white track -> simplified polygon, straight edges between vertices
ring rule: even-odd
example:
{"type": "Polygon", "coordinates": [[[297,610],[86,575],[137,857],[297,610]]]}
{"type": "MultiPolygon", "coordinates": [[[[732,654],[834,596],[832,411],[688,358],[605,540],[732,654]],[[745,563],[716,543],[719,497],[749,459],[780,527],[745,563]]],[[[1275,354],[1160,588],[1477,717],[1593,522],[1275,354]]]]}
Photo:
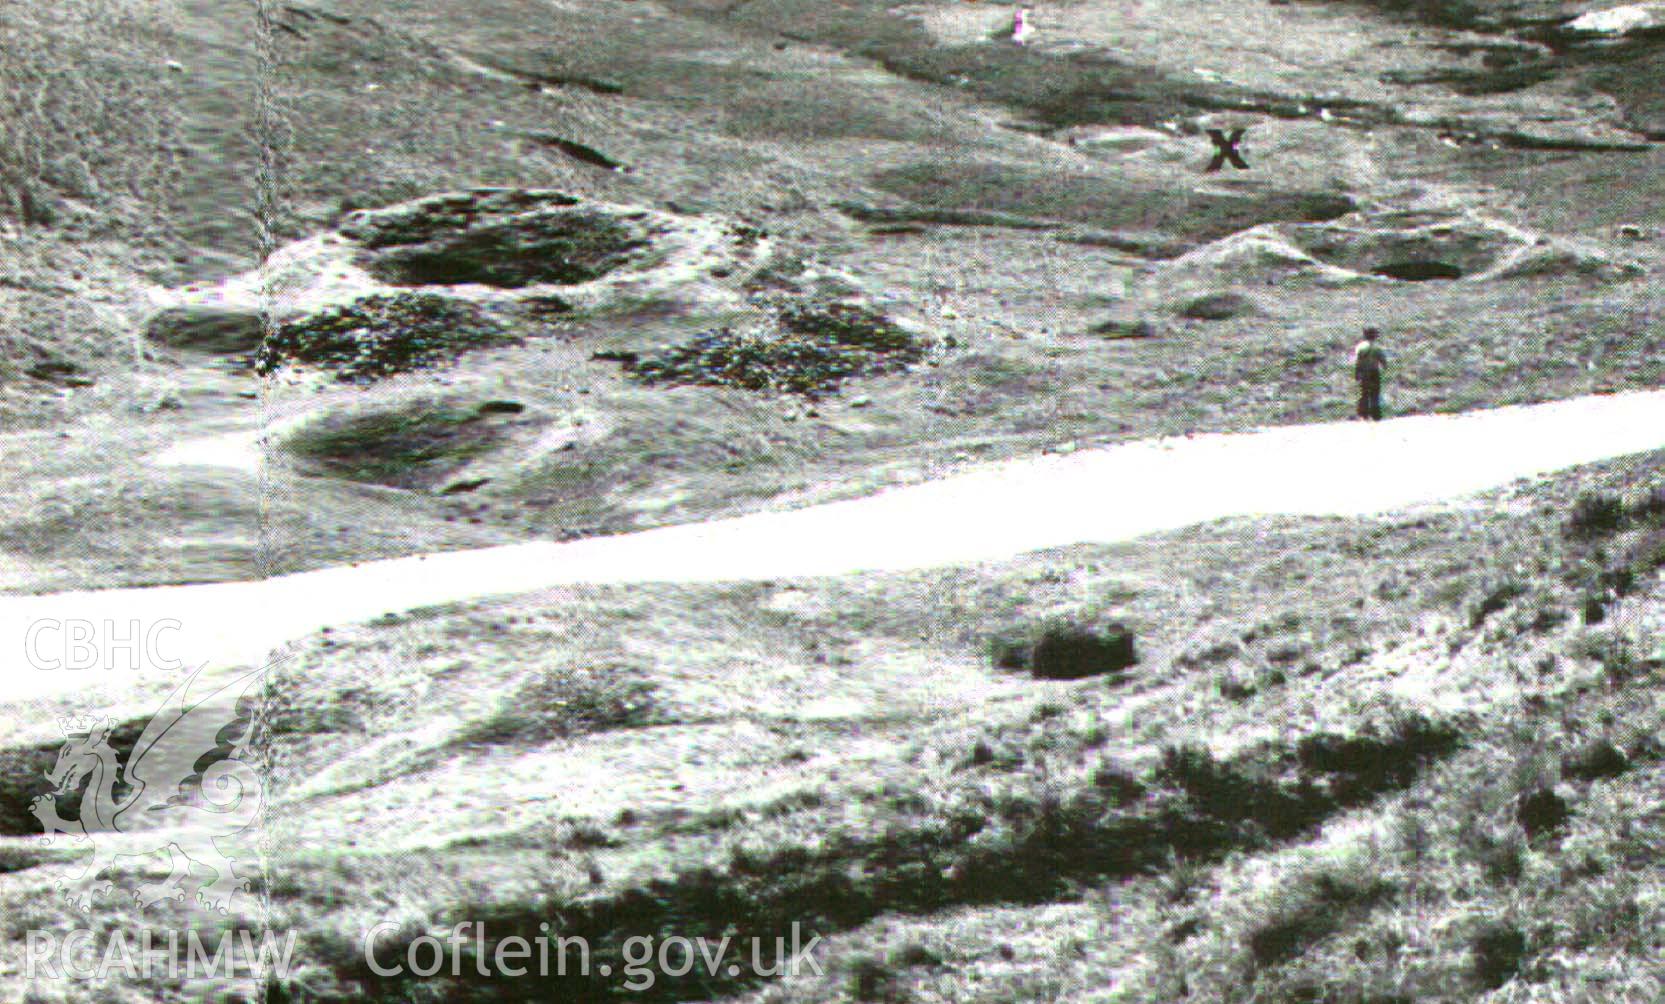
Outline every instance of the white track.
{"type": "Polygon", "coordinates": [[[109,672],[34,669],[24,643],[30,625],[46,618],[46,632],[37,627],[36,652],[58,650],[51,624],[71,620],[154,626],[171,619],[179,626],[158,636],[158,655],[192,665],[206,662],[221,668],[258,662],[273,648],[325,626],[361,621],[384,613],[568,584],[756,580],[915,569],[1002,559],[1037,550],[1085,542],[1112,542],[1226,517],[1274,514],[1359,515],[1456,497],[1563,468],[1665,446],[1665,393],[1656,390],[1451,415],[1414,416],[1376,424],[1347,422],[1137,442],[1066,455],[1017,460],[849,501],[564,543],[540,542],[363,563],[256,581],[0,598],[0,648],[6,697],[21,698],[71,690],[86,682],[114,683],[109,672]]]}

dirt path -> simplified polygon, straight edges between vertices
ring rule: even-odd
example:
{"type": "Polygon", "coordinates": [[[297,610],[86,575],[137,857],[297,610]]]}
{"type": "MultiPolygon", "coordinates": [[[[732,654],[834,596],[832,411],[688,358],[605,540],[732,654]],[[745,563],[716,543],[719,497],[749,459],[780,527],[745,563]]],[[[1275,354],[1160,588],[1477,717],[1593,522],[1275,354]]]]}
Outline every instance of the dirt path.
{"type": "Polygon", "coordinates": [[[1559,469],[1665,446],[1665,390],[1603,396],[1453,415],[1412,416],[1379,424],[1336,423],[1139,442],[1072,454],[1020,460],[844,502],[564,543],[540,542],[363,563],[250,582],[84,592],[0,599],[0,644],[7,653],[6,691],[13,699],[65,692],[91,682],[114,683],[108,671],[39,671],[16,652],[61,653],[57,622],[113,622],[122,637],[134,621],[157,633],[153,651],[139,653],[145,669],[207,662],[223,668],[258,661],[275,646],[328,625],[360,621],[383,613],[569,584],[759,580],[915,569],[1004,559],[1030,551],[1087,542],[1112,542],[1226,517],[1266,515],[1361,515],[1457,497],[1559,469]]]}

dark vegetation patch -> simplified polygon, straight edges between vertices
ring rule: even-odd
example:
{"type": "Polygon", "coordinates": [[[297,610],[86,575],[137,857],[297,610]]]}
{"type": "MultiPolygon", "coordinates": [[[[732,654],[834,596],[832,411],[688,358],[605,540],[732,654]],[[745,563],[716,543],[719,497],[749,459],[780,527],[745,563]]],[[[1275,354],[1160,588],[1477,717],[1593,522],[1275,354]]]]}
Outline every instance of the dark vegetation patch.
{"type": "Polygon", "coordinates": [[[1291,748],[1276,746],[1250,750],[1223,762],[1198,747],[1182,746],[1167,748],[1156,776],[1162,782],[1185,793],[1197,813],[1208,818],[1247,827],[1279,840],[1301,833],[1336,810],[1361,804],[1381,792],[1405,787],[1427,763],[1452,753],[1461,745],[1461,734],[1455,726],[1414,713],[1398,715],[1384,725],[1369,727],[1355,734],[1318,733],[1304,738],[1291,748]]]}
{"type": "Polygon", "coordinates": [[[1517,91],[1553,78],[1563,68],[1558,60],[1540,49],[1519,45],[1496,43],[1488,45],[1454,43],[1438,47],[1462,56],[1479,56],[1479,66],[1461,66],[1422,70],[1390,71],[1382,76],[1383,82],[1406,85],[1440,85],[1465,96],[1479,96],[1517,91]]]}
{"type": "Polygon", "coordinates": [[[327,688],[284,687],[270,689],[264,711],[266,725],[272,737],[350,734],[364,732],[368,715],[374,711],[377,698],[365,688],[350,686],[327,688]]]}
{"type": "Polygon", "coordinates": [[[1258,310],[1253,300],[1241,294],[1229,292],[1220,292],[1203,295],[1190,300],[1181,305],[1178,312],[1181,316],[1191,319],[1212,321],[1225,320],[1254,313],[1258,310]]]}
{"type": "Polygon", "coordinates": [[[865,55],[878,59],[888,70],[914,79],[952,87],[1023,110],[1038,121],[1054,128],[1109,123],[1154,127],[1168,119],[1189,117],[1201,110],[1254,109],[1277,99],[1242,89],[1195,80],[1181,80],[1146,65],[1129,64],[1097,52],[1058,56],[1013,46],[967,45],[959,46],[917,45],[880,43],[863,46],[865,55]]]}
{"type": "Polygon", "coordinates": [[[51,860],[50,856],[32,846],[0,846],[0,875],[23,871],[51,860]]]}
{"type": "Polygon", "coordinates": [[[497,56],[481,56],[482,64],[515,77],[534,89],[546,87],[557,88],[575,87],[601,95],[617,95],[625,92],[624,85],[614,80],[592,75],[544,69],[530,70],[497,56]]]}
{"type": "Polygon", "coordinates": [[[861,203],[841,202],[836,205],[839,210],[859,221],[881,225],[889,233],[923,232],[916,229],[910,230],[900,229],[910,224],[1001,227],[1013,229],[1048,230],[1058,225],[1055,221],[1034,219],[1010,213],[979,209],[908,207],[902,208],[873,206],[861,203]]]}
{"type": "Polygon", "coordinates": [[[1636,45],[1592,53],[1586,71],[1589,84],[1614,99],[1623,111],[1625,124],[1654,140],[1665,139],[1665,90],[1656,85],[1665,75],[1665,40],[1655,38],[1636,45]]]}
{"type": "Polygon", "coordinates": [[[1476,980],[1485,989],[1496,989],[1510,981],[1520,970],[1528,955],[1528,942],[1525,933],[1515,925],[1502,921],[1490,921],[1481,925],[1471,938],[1472,968],[1476,980]]]}
{"type": "Polygon", "coordinates": [[[1296,759],[1306,770],[1329,777],[1329,794],[1341,805],[1353,804],[1380,791],[1407,786],[1426,762],[1455,751],[1461,735],[1451,726],[1420,715],[1408,715],[1395,719],[1383,729],[1365,731],[1355,734],[1318,733],[1302,739],[1296,745],[1296,759]]]}
{"type": "Polygon", "coordinates": [[[1586,744],[1564,757],[1561,764],[1563,776],[1577,780],[1595,780],[1615,777],[1624,773],[1630,767],[1629,758],[1608,739],[1597,739],[1586,744]]]}
{"type": "Polygon", "coordinates": [[[1180,235],[1195,242],[1217,239],[1258,224],[1275,221],[1321,222],[1340,218],[1356,208],[1350,197],[1333,193],[1283,190],[1222,194],[1186,191],[1184,199],[1161,187],[1148,191],[1124,179],[1034,171],[1005,164],[970,162],[946,167],[934,161],[880,171],[872,180],[876,186],[911,202],[907,217],[917,222],[929,213],[1000,214],[995,219],[1070,221],[1109,231],[1119,230],[1180,235]]]}
{"type": "Polygon", "coordinates": [[[1089,329],[1089,333],[1110,340],[1139,340],[1155,337],[1158,332],[1157,326],[1147,319],[1131,319],[1113,318],[1094,325],[1089,329]]]}
{"type": "Polygon", "coordinates": [[[1449,263],[1434,261],[1407,261],[1386,263],[1373,269],[1374,274],[1404,281],[1456,280],[1463,277],[1463,269],[1449,263]]]}
{"type": "MultiPolygon", "coordinates": [[[[61,739],[46,743],[0,749],[0,836],[43,835],[41,822],[30,810],[34,799],[53,790],[45,775],[55,766],[67,740],[61,739]]],[[[149,717],[116,723],[106,741],[121,762],[125,763],[150,721],[149,717]]],[[[247,698],[238,705],[241,729],[221,731],[219,747],[207,753],[192,766],[199,772],[231,755],[231,743],[240,740],[249,721],[252,705],[247,698]]],[[[81,804],[89,782],[84,778],[77,789],[55,796],[56,810],[61,819],[71,820],[79,818],[81,804]]],[[[125,798],[131,789],[126,780],[118,779],[112,791],[117,800],[125,798]]]]}
{"type": "Polygon", "coordinates": [[[1614,533],[1625,527],[1632,517],[1629,509],[1619,496],[1602,492],[1591,492],[1580,495],[1574,502],[1566,524],[1566,534],[1574,539],[1587,540],[1614,533]]]}
{"type": "Polygon", "coordinates": [[[366,383],[391,375],[446,363],[465,351],[517,341],[505,329],[476,306],[439,295],[414,293],[370,296],[280,324],[255,354],[255,372],[266,376],[288,363],[304,364],[330,370],[342,382],[366,383]]]}
{"type": "Polygon", "coordinates": [[[1034,627],[1021,629],[996,637],[991,643],[991,659],[998,668],[1026,671],[1038,679],[1068,680],[1119,672],[1135,664],[1137,660],[1134,635],[1127,627],[1119,623],[1102,625],[1067,622],[1049,622],[1034,627]]]}
{"type": "Polygon", "coordinates": [[[341,232],[364,248],[359,257],[366,270],[386,282],[403,285],[476,283],[513,289],[539,283],[576,284],[600,278],[629,261],[649,240],[615,215],[560,194],[501,191],[432,198],[402,209],[359,214],[342,225],[341,232]]]}
{"type": "MultiPolygon", "coordinates": [[[[496,939],[538,936],[552,909],[559,907],[565,936],[588,940],[594,974],[604,962],[620,972],[625,937],[662,934],[771,941],[794,930],[824,934],[850,929],[884,913],[925,913],[961,905],[1047,902],[1083,882],[1128,876],[1170,865],[1174,856],[1212,859],[1233,849],[1263,846],[1269,837],[1299,833],[1342,805],[1331,789],[1357,801],[1379,793],[1331,785],[1338,772],[1302,765],[1294,747],[1267,745],[1220,762],[1201,750],[1174,755],[1140,782],[1118,768],[1108,771],[1111,782],[1063,791],[1041,778],[1024,790],[996,791],[971,775],[934,807],[922,801],[880,829],[852,826],[820,832],[813,846],[732,847],[727,859],[610,892],[534,904],[506,904],[469,914],[496,939]]],[[[610,999],[617,986],[597,976],[570,976],[557,993],[548,983],[475,977],[470,945],[460,946],[462,977],[449,977],[450,961],[421,990],[450,1002],[610,999]]],[[[383,979],[368,970],[361,952],[327,950],[340,986],[309,1001],[408,1001],[413,977],[383,979]]],[[[685,977],[665,973],[640,995],[646,1000],[678,1000],[734,993],[765,978],[752,972],[709,974],[697,968],[685,977]]],[[[1456,730],[1416,718],[1374,733],[1383,743],[1408,745],[1391,756],[1421,762],[1454,747],[1456,730]]],[[[1384,890],[1337,885],[1318,890],[1334,904],[1361,905],[1384,890]]],[[[399,958],[421,930],[408,929],[377,946],[381,958],[399,958]]],[[[1387,770],[1370,775],[1391,788],[1401,775],[1387,770]]],[[[1329,748],[1341,739],[1313,736],[1312,743],[1329,748]]]]}
{"type": "Polygon", "coordinates": [[[1476,0],[1345,0],[1345,2],[1376,9],[1398,17],[1451,29],[1480,30],[1501,28],[1498,6],[1507,9],[1509,4],[1490,4],[1476,0]]]}
{"type": "Polygon", "coordinates": [[[1478,629],[1493,615],[1507,609],[1509,605],[1527,593],[1527,587],[1519,581],[1509,580],[1499,584],[1487,591],[1470,615],[1469,622],[1471,629],[1478,629]]]}
{"type": "Polygon", "coordinates": [[[1572,505],[1562,532],[1568,547],[1567,582],[1584,590],[1583,619],[1588,625],[1604,621],[1607,604],[1630,594],[1665,565],[1665,490],[1655,488],[1630,502],[1611,492],[1585,492],[1572,505]]]}
{"type": "Polygon", "coordinates": [[[1256,965],[1263,967],[1282,963],[1303,953],[1314,944],[1346,927],[1362,912],[1390,897],[1397,889],[1379,876],[1333,868],[1302,875],[1292,887],[1282,890],[1268,915],[1248,931],[1246,942],[1250,956],[1256,965]]]}
{"type": "Polygon", "coordinates": [[[624,664],[605,663],[592,666],[560,666],[541,670],[502,701],[490,715],[467,724],[457,735],[454,742],[467,746],[486,746],[526,742],[535,743],[585,733],[647,725],[655,719],[654,687],[638,669],[624,664]]]}
{"type": "Polygon", "coordinates": [[[253,352],[261,346],[265,331],[263,318],[258,311],[212,306],[183,306],[162,310],[150,318],[146,326],[146,337],[153,342],[172,348],[219,354],[240,354],[253,352]]]}
{"type": "MultiPolygon", "coordinates": [[[[45,774],[54,767],[63,744],[61,740],[44,744],[0,750],[0,836],[41,835],[41,822],[30,812],[33,799],[52,790],[45,774]]],[[[146,721],[121,723],[110,735],[110,745],[124,758],[142,734],[146,721]]],[[[57,797],[57,807],[60,817],[67,819],[76,818],[83,792],[77,791],[57,797]]]]}
{"type": "Polygon", "coordinates": [[[96,382],[94,378],[87,374],[78,363],[68,359],[59,357],[47,357],[30,364],[24,371],[25,375],[39,381],[69,387],[82,387],[91,386],[96,382]]]}
{"type": "Polygon", "coordinates": [[[647,384],[692,384],[800,394],[812,397],[835,390],[843,382],[854,377],[899,372],[924,360],[929,345],[875,311],[848,303],[811,306],[790,306],[778,311],[773,330],[736,331],[727,327],[704,333],[683,344],[658,353],[622,362],[627,372],[647,384]]]}
{"type": "Polygon", "coordinates": [[[504,424],[477,410],[458,405],[421,403],[394,410],[367,412],[327,418],[297,431],[287,444],[292,454],[317,464],[328,474],[350,480],[408,488],[423,487],[441,480],[503,441],[507,431],[504,424]]]}
{"type": "Polygon", "coordinates": [[[557,150],[578,161],[607,170],[618,171],[626,170],[625,165],[590,146],[546,132],[535,132],[526,134],[528,138],[557,150]]]}
{"type": "Polygon", "coordinates": [[[1569,821],[1572,813],[1567,801],[1551,789],[1541,787],[1522,794],[1517,800],[1516,817],[1530,840],[1554,835],[1569,821]]]}

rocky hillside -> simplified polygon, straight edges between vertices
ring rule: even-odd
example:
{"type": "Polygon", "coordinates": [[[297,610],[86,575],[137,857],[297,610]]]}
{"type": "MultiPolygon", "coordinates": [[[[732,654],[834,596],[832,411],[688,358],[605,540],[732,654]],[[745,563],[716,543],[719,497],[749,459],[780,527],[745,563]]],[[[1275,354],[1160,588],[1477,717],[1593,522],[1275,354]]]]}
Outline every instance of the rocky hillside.
{"type": "MultiPolygon", "coordinates": [[[[1452,412],[1661,385],[1660,253],[1665,240],[1665,5],[1535,0],[1063,0],[1035,3],[1025,44],[1012,42],[1010,8],[972,0],[74,0],[0,8],[0,590],[13,593],[244,580],[389,556],[601,535],[839,499],[994,461],[1148,437],[1335,420],[1351,413],[1348,350],[1367,324],[1389,345],[1389,414],[1452,412]],[[1243,168],[1209,161],[1237,133],[1243,168]]],[[[242,851],[260,907],[228,914],[166,895],[161,856],[117,867],[92,919],[60,896],[80,847],[38,843],[39,821],[77,798],[40,800],[59,745],[42,737],[87,694],[0,710],[0,1000],[37,1003],[617,1000],[624,973],[550,985],[468,976],[478,946],[452,947],[436,980],[369,970],[363,934],[382,921],[391,952],[473,921],[501,940],[555,921],[622,966],[631,936],[824,937],[821,974],[688,970],[630,990],[657,1001],[1498,1002],[1661,999],[1657,814],[1665,490],[1648,455],[1444,505],[1362,519],[1247,520],[974,567],[822,581],[572,588],[403,612],[297,639],[247,724],[269,782],[269,811],[242,851]],[[163,976],[45,984],[20,975],[29,931],[267,929],[298,938],[295,970],[210,984],[163,976]]],[[[109,737],[126,751],[154,684],[105,678],[126,705],[109,737]]]]}
{"type": "MultiPolygon", "coordinates": [[[[242,577],[363,557],[525,538],[599,533],[857,493],[992,458],[1136,437],[1346,415],[1344,353],[1363,323],[1386,328],[1400,370],[1388,406],[1399,412],[1479,407],[1658,382],[1651,331],[1663,176],[1645,73],[1660,45],[1646,6],[1606,14],[1587,4],[1080,3],[1037,6],[1029,44],[1011,45],[1007,12],[968,2],[532,2],[369,4],[333,0],[272,6],[262,21],[239,9],[174,3],[73,85],[99,102],[40,106],[68,129],[143,117],[167,138],[133,135],[78,163],[44,148],[12,170],[9,317],[0,399],[19,442],[55,442],[0,481],[9,502],[0,532],[11,588],[242,577]],[[1207,173],[1211,130],[1241,130],[1246,168],[1207,173]],[[115,414],[129,437],[118,462],[92,465],[115,414]]],[[[28,47],[7,69],[28,93],[53,96],[50,47],[119,36],[136,9],[101,3],[59,22],[9,10],[0,25],[28,47]]]]}

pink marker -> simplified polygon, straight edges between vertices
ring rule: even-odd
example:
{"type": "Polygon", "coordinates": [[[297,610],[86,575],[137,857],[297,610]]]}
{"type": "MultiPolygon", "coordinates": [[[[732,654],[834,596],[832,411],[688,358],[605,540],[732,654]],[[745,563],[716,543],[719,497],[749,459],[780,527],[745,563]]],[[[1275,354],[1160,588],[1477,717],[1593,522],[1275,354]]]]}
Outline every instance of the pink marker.
{"type": "Polygon", "coordinates": [[[1033,35],[1034,30],[1028,19],[1029,9],[1024,7],[1019,7],[1014,10],[1012,39],[1015,44],[1022,45],[1033,35]]]}

